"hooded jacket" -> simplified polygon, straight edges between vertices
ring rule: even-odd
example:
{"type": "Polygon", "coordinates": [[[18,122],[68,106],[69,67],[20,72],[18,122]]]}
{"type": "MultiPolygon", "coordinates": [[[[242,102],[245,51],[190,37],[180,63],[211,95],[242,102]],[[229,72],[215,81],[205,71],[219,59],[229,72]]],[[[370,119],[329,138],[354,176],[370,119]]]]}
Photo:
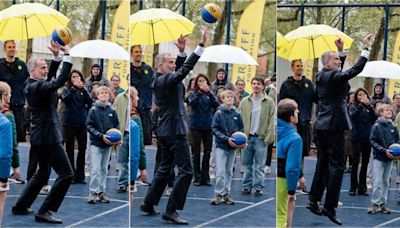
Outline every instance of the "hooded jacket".
{"type": "Polygon", "coordinates": [[[12,153],[13,142],[12,131],[12,126],[9,120],[0,112],[0,166],[0,180],[3,182],[7,182],[8,176],[9,178],[11,163],[13,151],[12,153]]]}
{"type": "Polygon", "coordinates": [[[98,67],[100,70],[99,76],[97,77],[92,75],[92,74],[87,78],[85,82],[85,86],[89,93],[90,94],[92,93],[93,85],[93,83],[97,81],[98,82],[103,86],[105,86],[110,87],[111,85],[109,81],[103,76],[103,72],[102,69],[99,64],[95,64],[93,65],[92,66],[90,72],[92,72],[92,70],[94,67],[98,67]]]}
{"type": "Polygon", "coordinates": [[[287,184],[288,194],[294,195],[301,172],[302,154],[302,145],[303,147],[302,139],[295,128],[287,122],[283,120],[278,118],[278,134],[277,138],[278,140],[277,144],[278,172],[278,177],[287,178],[287,184]]]}
{"type": "Polygon", "coordinates": [[[16,57],[14,62],[8,63],[5,58],[0,58],[0,81],[3,81],[9,84],[12,90],[12,94],[10,102],[11,107],[17,106],[21,106],[25,105],[25,95],[23,91],[26,81],[29,77],[29,73],[26,65],[23,61],[16,57]]]}
{"type": "Polygon", "coordinates": [[[225,86],[225,88],[230,90],[235,91],[235,86],[230,82],[228,82],[228,77],[227,73],[224,69],[220,68],[219,70],[218,68],[216,75],[219,72],[223,71],[225,73],[225,77],[223,81],[219,81],[216,76],[216,78],[211,84],[211,89],[215,96],[216,94],[217,96],[217,91],[219,86],[225,86]]]}
{"type": "Polygon", "coordinates": [[[141,67],[135,70],[135,68],[131,62],[130,70],[131,74],[130,78],[130,82],[131,86],[134,86],[138,91],[138,95],[140,98],[138,102],[138,110],[145,109],[151,109],[152,105],[152,101],[153,93],[151,87],[151,85],[154,79],[154,74],[153,70],[150,66],[143,62],[142,61],[141,67]]]}
{"type": "Polygon", "coordinates": [[[376,121],[372,128],[370,137],[371,145],[373,149],[373,153],[374,159],[376,159],[385,162],[391,162],[392,160],[386,156],[386,151],[392,143],[399,143],[399,136],[397,128],[394,126],[392,121],[390,120],[385,120],[381,117],[376,120],[376,121]]]}
{"type": "Polygon", "coordinates": [[[391,104],[391,99],[387,96],[385,94],[384,85],[383,87],[382,83],[376,83],[374,86],[374,94],[371,99],[370,102],[372,106],[375,110],[376,108],[376,103],[379,102],[385,103],[387,104],[391,104]],[[381,94],[377,94],[375,93],[375,89],[377,86],[381,86],[382,90],[382,92],[381,94]]]}
{"type": "Polygon", "coordinates": [[[220,106],[212,92],[206,93],[199,91],[198,92],[194,91],[190,91],[188,97],[189,105],[192,107],[191,112],[190,129],[211,129],[211,127],[213,116],[213,110],[217,109],[220,106]]]}
{"type": "Polygon", "coordinates": [[[228,145],[228,140],[233,133],[239,131],[243,132],[244,130],[243,122],[241,116],[234,105],[229,110],[225,105],[221,105],[218,109],[214,116],[212,123],[212,128],[213,134],[215,138],[216,147],[221,149],[228,150],[236,150],[228,145]]]}
{"type": "Polygon", "coordinates": [[[97,100],[93,105],[89,112],[86,123],[87,125],[87,130],[90,134],[90,141],[92,145],[99,147],[111,147],[108,145],[103,141],[103,136],[109,129],[114,128],[119,129],[119,123],[116,111],[112,108],[110,103],[103,103],[97,100]]]}

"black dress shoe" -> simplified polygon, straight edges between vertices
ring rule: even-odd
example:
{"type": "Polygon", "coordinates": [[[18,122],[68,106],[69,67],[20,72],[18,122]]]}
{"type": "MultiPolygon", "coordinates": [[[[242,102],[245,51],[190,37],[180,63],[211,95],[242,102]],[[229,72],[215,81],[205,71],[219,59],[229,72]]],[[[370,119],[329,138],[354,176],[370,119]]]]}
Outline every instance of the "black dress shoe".
{"type": "Polygon", "coordinates": [[[354,189],[350,189],[349,191],[349,195],[354,196],[356,195],[356,190],[354,189]]]}
{"type": "Polygon", "coordinates": [[[53,215],[49,212],[44,212],[46,213],[37,213],[35,216],[35,221],[38,222],[46,223],[61,224],[62,222],[63,221],[52,216],[53,215]]]}
{"type": "Polygon", "coordinates": [[[317,202],[309,201],[309,202],[306,206],[306,208],[310,210],[313,213],[317,215],[321,216],[322,214],[321,210],[317,202]]]}
{"type": "Polygon", "coordinates": [[[185,220],[180,218],[178,213],[176,212],[171,213],[165,212],[164,212],[162,216],[163,219],[167,221],[172,222],[174,224],[188,225],[188,221],[185,220]]]}
{"type": "Polygon", "coordinates": [[[196,180],[192,183],[194,184],[192,185],[199,186],[201,185],[201,181],[196,180]]]}
{"type": "Polygon", "coordinates": [[[335,209],[329,209],[323,208],[322,210],[322,214],[326,216],[334,223],[338,225],[342,225],[342,223],[336,216],[336,214],[335,209]]]}
{"type": "Polygon", "coordinates": [[[142,203],[140,207],[140,210],[148,214],[149,215],[155,215],[159,214],[159,212],[155,210],[153,206],[150,206],[144,203],[142,203]]]}
{"type": "Polygon", "coordinates": [[[18,208],[15,206],[13,207],[12,208],[12,213],[15,215],[27,215],[33,212],[33,210],[29,208],[18,208]]]}

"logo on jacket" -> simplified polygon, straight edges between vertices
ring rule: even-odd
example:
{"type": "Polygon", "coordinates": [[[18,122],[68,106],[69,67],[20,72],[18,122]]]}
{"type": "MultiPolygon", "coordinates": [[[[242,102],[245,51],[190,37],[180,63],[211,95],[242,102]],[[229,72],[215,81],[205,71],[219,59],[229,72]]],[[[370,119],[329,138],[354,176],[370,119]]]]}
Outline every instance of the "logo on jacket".
{"type": "Polygon", "coordinates": [[[148,75],[147,74],[149,73],[148,70],[144,70],[144,74],[148,75]]]}
{"type": "Polygon", "coordinates": [[[110,112],[109,117],[113,117],[113,114],[111,113],[110,112]]]}
{"type": "Polygon", "coordinates": [[[308,83],[305,83],[304,87],[305,85],[305,88],[307,88],[309,87],[308,83]]]}
{"type": "Polygon", "coordinates": [[[20,65],[19,64],[17,68],[19,69],[17,70],[22,70],[22,66],[20,65]]]}
{"type": "Polygon", "coordinates": [[[232,119],[236,120],[239,118],[235,117],[232,119]]]}

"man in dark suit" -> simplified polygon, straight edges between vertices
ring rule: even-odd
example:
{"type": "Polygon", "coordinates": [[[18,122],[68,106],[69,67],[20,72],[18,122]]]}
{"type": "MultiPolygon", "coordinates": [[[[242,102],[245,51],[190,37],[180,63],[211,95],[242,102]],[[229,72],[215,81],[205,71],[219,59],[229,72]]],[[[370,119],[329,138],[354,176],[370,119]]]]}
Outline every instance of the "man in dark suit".
{"type": "Polygon", "coordinates": [[[162,219],[178,224],[188,224],[188,222],[180,218],[176,211],[183,209],[187,194],[193,174],[190,159],[189,147],[187,135],[188,133],[187,119],[184,104],[184,96],[185,88],[182,81],[193,68],[204,50],[204,45],[207,35],[207,27],[202,32],[202,37],[200,43],[187,60],[184,52],[186,39],[182,36],[176,45],[179,49],[179,53],[175,63],[170,53],[159,54],[156,58],[157,70],[152,87],[158,109],[158,127],[157,132],[160,148],[158,148],[161,155],[161,160],[152,183],[141,206],[141,210],[151,215],[157,214],[153,207],[158,203],[167,184],[171,169],[176,165],[178,169],[178,175],[175,182],[167,205],[166,212],[163,213],[162,219]]]}
{"type": "Polygon", "coordinates": [[[309,198],[308,209],[315,214],[328,216],[331,221],[341,226],[341,221],[337,218],[335,209],[338,203],[345,163],[344,140],[344,131],[351,127],[350,121],[346,107],[345,98],[350,88],[348,81],[358,75],[363,69],[368,59],[369,53],[368,48],[372,40],[372,35],[367,35],[363,41],[363,49],[357,63],[351,68],[345,71],[341,71],[345,58],[343,51],[343,42],[340,38],[334,42],[338,48],[339,54],[335,52],[326,52],[320,57],[324,68],[317,73],[316,82],[316,91],[318,102],[318,109],[317,118],[314,129],[314,137],[318,152],[318,159],[309,198]],[[327,190],[324,208],[320,210],[318,203],[321,199],[325,189],[327,190]]]}
{"type": "Polygon", "coordinates": [[[48,47],[54,56],[48,72],[47,65],[44,59],[34,57],[29,60],[28,67],[30,73],[30,77],[27,82],[24,90],[31,114],[31,153],[35,154],[39,161],[39,169],[29,181],[12,210],[13,214],[21,215],[28,214],[33,211],[29,208],[36,198],[44,184],[48,181],[49,176],[50,166],[54,169],[58,176],[51,190],[38,211],[35,215],[35,222],[58,223],[62,223],[62,221],[53,217],[50,211],[57,212],[67,192],[73,177],[73,170],[62,145],[62,139],[59,122],[59,116],[57,110],[57,104],[58,100],[57,93],[57,89],[63,86],[68,79],[72,65],[71,58],[68,53],[68,48],[62,46],[52,41],[51,46],[48,47]],[[64,62],[60,76],[55,78],[56,73],[61,61],[62,58],[64,62]],[[58,56],[60,49],[65,53],[63,58],[58,56]]]}

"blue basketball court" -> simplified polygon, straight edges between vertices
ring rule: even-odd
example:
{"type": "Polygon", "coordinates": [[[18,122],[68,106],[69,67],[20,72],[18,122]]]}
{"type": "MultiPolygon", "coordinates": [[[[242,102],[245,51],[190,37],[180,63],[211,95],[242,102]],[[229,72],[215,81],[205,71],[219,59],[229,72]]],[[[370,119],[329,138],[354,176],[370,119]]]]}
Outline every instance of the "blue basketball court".
{"type": "MultiPolygon", "coordinates": [[[[89,177],[86,178],[87,185],[77,184],[71,185],[58,213],[54,213],[55,217],[62,219],[63,223],[58,225],[52,224],[40,223],[34,222],[34,214],[24,215],[13,215],[10,210],[17,200],[20,194],[26,185],[11,183],[5,206],[2,225],[5,227],[129,227],[129,206],[128,193],[117,193],[117,183],[116,160],[114,155],[112,155],[112,161],[107,180],[106,193],[109,197],[111,202],[107,204],[98,202],[95,204],[88,204],[87,199],[89,192],[89,177]]],[[[23,179],[26,179],[26,171],[28,162],[29,148],[29,144],[19,145],[21,173],[23,179]]],[[[36,212],[39,208],[46,195],[39,195],[31,208],[36,212]]],[[[53,170],[49,183],[51,185],[54,181],[56,176],[53,170]]]]}
{"type": "MultiPolygon", "coordinates": [[[[260,196],[248,195],[241,195],[241,189],[242,175],[240,172],[240,160],[237,158],[235,166],[234,177],[232,183],[232,187],[231,194],[236,203],[232,205],[221,204],[216,206],[210,204],[210,200],[214,195],[213,186],[195,186],[193,184],[190,186],[184,210],[179,212],[183,219],[187,219],[190,227],[275,227],[275,209],[276,199],[275,194],[276,172],[266,175],[264,182],[265,188],[263,189],[264,195],[260,196]]],[[[149,216],[140,211],[139,207],[142,202],[148,188],[148,186],[138,186],[138,190],[134,196],[134,203],[131,212],[131,227],[164,227],[173,225],[161,219],[161,215],[153,216],[149,216]]],[[[154,168],[156,148],[152,147],[146,147],[147,165],[147,171],[151,181],[154,168]]],[[[168,198],[164,193],[159,205],[155,208],[161,212],[165,211],[165,209],[168,198]]],[[[273,160],[272,166],[272,170],[275,170],[275,163],[273,160]]],[[[216,183],[212,180],[212,185],[216,183]]]]}

